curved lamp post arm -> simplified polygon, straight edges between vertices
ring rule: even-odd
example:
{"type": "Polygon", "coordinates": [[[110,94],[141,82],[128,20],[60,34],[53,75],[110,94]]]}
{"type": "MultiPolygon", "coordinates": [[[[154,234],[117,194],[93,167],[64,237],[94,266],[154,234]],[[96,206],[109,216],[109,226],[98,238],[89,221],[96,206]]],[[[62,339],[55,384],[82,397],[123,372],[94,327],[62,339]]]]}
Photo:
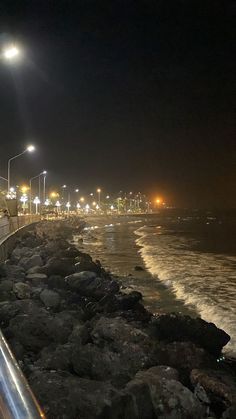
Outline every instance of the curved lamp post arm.
{"type": "Polygon", "coordinates": [[[13,157],[8,160],[8,193],[10,190],[10,169],[11,161],[19,157],[24,154],[29,150],[25,149],[22,153],[20,153],[17,155],[13,157]]]}

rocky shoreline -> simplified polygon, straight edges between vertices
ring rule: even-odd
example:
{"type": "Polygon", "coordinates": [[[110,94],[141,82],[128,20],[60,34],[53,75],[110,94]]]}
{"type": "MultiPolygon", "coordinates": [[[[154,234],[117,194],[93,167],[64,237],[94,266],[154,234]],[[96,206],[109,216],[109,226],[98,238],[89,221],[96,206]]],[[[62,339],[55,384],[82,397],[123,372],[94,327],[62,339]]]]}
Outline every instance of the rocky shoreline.
{"type": "Polygon", "coordinates": [[[70,244],[72,235],[83,230],[83,222],[49,221],[39,223],[33,230],[23,235],[6,262],[0,265],[0,314],[1,328],[8,341],[13,352],[28,380],[48,419],[134,419],[164,418],[168,419],[217,418],[228,419],[236,417],[236,369],[234,360],[224,359],[221,352],[230,338],[224,331],[205,321],[177,314],[153,315],[143,307],[141,293],[133,291],[126,295],[119,280],[104,270],[100,263],[70,244]]]}

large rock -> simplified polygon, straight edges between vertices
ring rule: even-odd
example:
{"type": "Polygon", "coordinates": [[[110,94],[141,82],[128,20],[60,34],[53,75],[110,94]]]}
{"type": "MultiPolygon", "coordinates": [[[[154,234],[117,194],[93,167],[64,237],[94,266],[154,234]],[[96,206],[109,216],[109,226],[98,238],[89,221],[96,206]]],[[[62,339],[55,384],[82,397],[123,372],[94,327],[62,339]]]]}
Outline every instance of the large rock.
{"type": "Polygon", "coordinates": [[[158,340],[162,340],[167,342],[180,341],[190,341],[207,350],[208,352],[218,356],[223,348],[230,340],[230,336],[222,330],[216,327],[213,323],[209,323],[199,318],[195,319],[187,316],[176,314],[169,314],[167,315],[162,315],[154,317],[152,324],[152,330],[154,335],[158,340]]]}
{"type": "Polygon", "coordinates": [[[48,260],[46,265],[42,267],[41,272],[46,274],[48,276],[54,275],[67,276],[73,274],[75,271],[75,267],[73,263],[70,259],[59,259],[55,257],[53,257],[48,260]]]}
{"type": "Polygon", "coordinates": [[[12,251],[11,255],[11,259],[18,261],[22,258],[26,257],[28,258],[32,256],[33,255],[33,251],[32,248],[24,246],[23,247],[19,245],[12,251]]]}
{"type": "Polygon", "coordinates": [[[58,293],[54,291],[47,289],[45,289],[41,292],[40,297],[41,301],[43,302],[46,307],[55,308],[57,308],[60,304],[61,299],[58,293]]]}
{"type": "Polygon", "coordinates": [[[31,289],[28,284],[22,283],[23,282],[18,282],[14,284],[13,290],[17,297],[17,298],[21,299],[25,299],[30,298],[31,294],[31,289]]]}
{"type": "Polygon", "coordinates": [[[53,340],[52,336],[49,328],[51,321],[50,317],[44,311],[39,311],[33,314],[20,314],[15,317],[11,320],[8,328],[15,339],[27,350],[33,352],[37,352],[46,346],[48,346],[53,340]]]}
{"type": "MultiPolygon", "coordinates": [[[[143,407],[145,400],[142,402],[141,394],[145,389],[146,393],[148,392],[144,385],[148,386],[151,402],[149,405],[150,414],[150,418],[171,419],[201,419],[205,417],[205,410],[191,391],[171,376],[175,376],[176,372],[155,368],[150,368],[149,370],[138,372],[133,380],[128,383],[125,390],[136,398],[136,404],[138,411],[137,418],[142,417],[143,407]]],[[[149,416],[143,416],[147,418],[149,416]]]]}
{"type": "Polygon", "coordinates": [[[122,392],[117,391],[111,384],[98,381],[75,377],[68,373],[62,372],[45,372],[37,371],[29,377],[29,382],[45,413],[48,419],[102,419],[135,418],[135,408],[131,396],[122,392]]]}
{"type": "Polygon", "coordinates": [[[26,280],[32,283],[33,286],[38,286],[40,284],[45,284],[47,281],[47,275],[46,275],[42,273],[28,273],[26,276],[26,280]]]}
{"type": "Polygon", "coordinates": [[[25,271],[23,267],[17,265],[7,264],[3,263],[5,264],[1,264],[1,273],[2,277],[7,277],[14,280],[17,279],[17,280],[24,279],[25,275],[25,271]]]}
{"type": "Polygon", "coordinates": [[[94,272],[99,275],[101,272],[101,268],[99,265],[92,261],[85,259],[78,262],[75,264],[76,272],[80,272],[87,271],[94,272]]]}
{"type": "Polygon", "coordinates": [[[214,403],[218,402],[218,404],[223,403],[227,408],[231,405],[236,404],[236,382],[235,378],[221,369],[217,370],[205,370],[193,369],[191,373],[191,381],[194,386],[201,385],[199,386],[203,387],[209,399],[214,403]]]}
{"type": "Polygon", "coordinates": [[[119,286],[117,282],[112,280],[98,277],[96,273],[88,271],[84,271],[67,276],[65,279],[68,284],[69,288],[85,296],[91,296],[95,298],[95,299],[99,299],[106,295],[110,293],[115,293],[119,291],[119,286]]]}
{"type": "Polygon", "coordinates": [[[21,258],[19,262],[19,266],[21,266],[27,271],[31,268],[37,266],[41,266],[43,265],[43,261],[40,255],[35,254],[30,257],[25,257],[21,258]]]}

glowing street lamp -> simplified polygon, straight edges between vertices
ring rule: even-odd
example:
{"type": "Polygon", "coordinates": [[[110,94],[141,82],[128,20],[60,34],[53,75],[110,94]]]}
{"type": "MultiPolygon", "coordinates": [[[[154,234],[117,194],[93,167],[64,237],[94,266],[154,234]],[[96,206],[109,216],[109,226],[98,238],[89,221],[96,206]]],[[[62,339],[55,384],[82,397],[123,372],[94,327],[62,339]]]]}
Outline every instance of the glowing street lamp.
{"type": "Polygon", "coordinates": [[[81,197],[80,200],[80,202],[84,202],[85,201],[84,197],[81,197]]]}
{"type": "Polygon", "coordinates": [[[36,214],[38,214],[38,206],[40,203],[40,199],[36,196],[33,202],[36,206],[36,214]]]}
{"type": "Polygon", "coordinates": [[[36,148],[32,145],[29,145],[23,152],[13,157],[8,160],[8,192],[10,189],[10,171],[11,161],[21,156],[27,152],[31,152],[30,153],[34,151],[35,149],[36,148]]]}
{"type": "Polygon", "coordinates": [[[20,52],[19,48],[14,45],[10,45],[4,49],[3,52],[3,56],[5,60],[10,61],[11,61],[18,56],[19,56],[20,52]]]}

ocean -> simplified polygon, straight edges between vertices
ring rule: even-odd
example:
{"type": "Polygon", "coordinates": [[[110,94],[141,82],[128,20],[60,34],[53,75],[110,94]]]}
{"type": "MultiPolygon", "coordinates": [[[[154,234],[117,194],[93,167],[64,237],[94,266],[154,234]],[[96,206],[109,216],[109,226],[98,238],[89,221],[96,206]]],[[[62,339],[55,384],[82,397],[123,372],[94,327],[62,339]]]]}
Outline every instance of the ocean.
{"type": "Polygon", "coordinates": [[[125,287],[141,291],[144,297],[144,303],[153,313],[168,312],[178,312],[195,316],[201,316],[204,320],[215,323],[219,327],[225,330],[231,336],[231,340],[226,349],[231,355],[236,356],[236,212],[213,212],[178,210],[167,210],[157,214],[134,216],[98,217],[89,217],[83,237],[83,249],[92,255],[94,259],[99,259],[105,268],[109,270],[114,274],[123,278],[123,283],[125,287]],[[135,270],[135,266],[141,266],[145,270],[135,270]]]}

